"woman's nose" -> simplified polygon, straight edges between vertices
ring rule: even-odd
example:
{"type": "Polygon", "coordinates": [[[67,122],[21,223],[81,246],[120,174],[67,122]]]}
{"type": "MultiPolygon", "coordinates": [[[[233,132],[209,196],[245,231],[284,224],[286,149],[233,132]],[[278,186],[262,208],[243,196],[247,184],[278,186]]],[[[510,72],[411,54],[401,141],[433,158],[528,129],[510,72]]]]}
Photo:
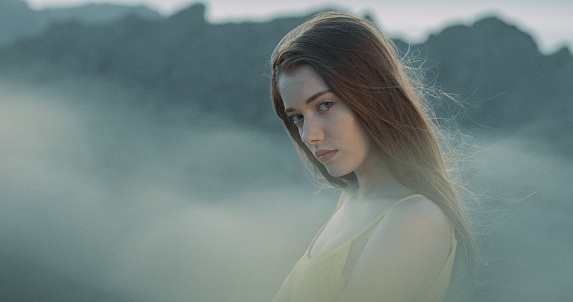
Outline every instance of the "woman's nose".
{"type": "Polygon", "coordinates": [[[301,136],[301,140],[305,143],[311,145],[316,144],[324,139],[324,135],[319,121],[315,118],[309,117],[305,117],[302,129],[301,136]]]}

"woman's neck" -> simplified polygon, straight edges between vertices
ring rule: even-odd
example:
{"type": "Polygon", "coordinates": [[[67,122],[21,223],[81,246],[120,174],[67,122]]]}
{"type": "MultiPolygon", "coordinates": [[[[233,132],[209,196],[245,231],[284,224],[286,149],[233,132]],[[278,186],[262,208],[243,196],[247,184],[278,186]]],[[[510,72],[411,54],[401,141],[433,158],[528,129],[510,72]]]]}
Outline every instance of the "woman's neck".
{"type": "Polygon", "coordinates": [[[347,193],[353,196],[353,200],[391,199],[402,198],[415,193],[410,189],[401,184],[390,172],[380,157],[376,157],[368,162],[368,164],[355,171],[357,178],[357,184],[348,189],[347,193]]]}

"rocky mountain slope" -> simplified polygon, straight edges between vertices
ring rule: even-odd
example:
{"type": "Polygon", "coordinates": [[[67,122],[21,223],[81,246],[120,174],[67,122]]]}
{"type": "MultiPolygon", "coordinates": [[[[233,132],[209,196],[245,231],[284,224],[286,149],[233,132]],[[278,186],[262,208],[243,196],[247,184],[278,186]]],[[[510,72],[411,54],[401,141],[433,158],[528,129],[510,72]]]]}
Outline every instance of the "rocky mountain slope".
{"type": "Polygon", "coordinates": [[[116,21],[128,15],[134,15],[142,18],[157,19],[162,18],[161,14],[143,6],[127,6],[108,4],[89,4],[81,6],[66,8],[53,8],[41,10],[32,10],[24,0],[3,0],[0,4],[0,46],[10,44],[20,39],[37,35],[42,33],[51,23],[75,21],[81,23],[91,24],[98,23],[104,23],[116,21]]]}

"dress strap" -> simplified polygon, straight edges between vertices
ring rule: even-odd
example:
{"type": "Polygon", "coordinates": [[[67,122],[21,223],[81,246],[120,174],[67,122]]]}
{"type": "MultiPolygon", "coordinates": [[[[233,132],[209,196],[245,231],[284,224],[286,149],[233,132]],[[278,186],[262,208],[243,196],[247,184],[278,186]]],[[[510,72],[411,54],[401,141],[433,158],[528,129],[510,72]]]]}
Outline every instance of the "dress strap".
{"type": "Polygon", "coordinates": [[[384,211],[377,217],[371,222],[359,233],[351,240],[354,241],[359,238],[370,229],[380,221],[392,208],[404,201],[411,199],[420,197],[424,197],[423,195],[419,194],[415,194],[406,197],[398,201],[384,211]]]}
{"type": "MultiPolygon", "coordinates": [[[[415,194],[406,197],[398,201],[391,206],[387,209],[371,222],[359,233],[353,238],[348,241],[346,241],[351,243],[355,241],[359,238],[377,223],[385,216],[388,211],[389,211],[395,206],[404,201],[415,198],[420,197],[426,197],[420,194],[415,194]]],[[[321,228],[312,241],[304,254],[309,255],[312,248],[317,239],[322,233],[325,228],[341,207],[343,203],[342,201],[337,207],[331,216],[325,224],[321,228]]]]}
{"type": "MultiPolygon", "coordinates": [[[[335,210],[331,215],[325,224],[323,225],[315,236],[311,243],[304,254],[308,255],[310,254],[310,251],[314,245],[314,244],[317,239],[322,233],[325,228],[338,211],[344,202],[339,202],[339,203],[335,210]]],[[[341,194],[341,198],[343,197],[341,194]]],[[[341,193],[344,194],[344,193],[345,192],[341,193]]]]}

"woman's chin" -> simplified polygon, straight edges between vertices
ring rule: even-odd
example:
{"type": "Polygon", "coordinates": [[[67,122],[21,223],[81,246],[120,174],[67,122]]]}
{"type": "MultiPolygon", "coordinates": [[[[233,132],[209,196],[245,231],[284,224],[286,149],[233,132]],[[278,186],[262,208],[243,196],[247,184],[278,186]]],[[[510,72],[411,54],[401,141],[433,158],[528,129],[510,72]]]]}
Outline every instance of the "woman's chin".
{"type": "Polygon", "coordinates": [[[330,170],[327,166],[327,170],[329,174],[333,177],[341,177],[346,175],[352,173],[352,171],[347,171],[339,169],[330,168],[330,170]]]}

